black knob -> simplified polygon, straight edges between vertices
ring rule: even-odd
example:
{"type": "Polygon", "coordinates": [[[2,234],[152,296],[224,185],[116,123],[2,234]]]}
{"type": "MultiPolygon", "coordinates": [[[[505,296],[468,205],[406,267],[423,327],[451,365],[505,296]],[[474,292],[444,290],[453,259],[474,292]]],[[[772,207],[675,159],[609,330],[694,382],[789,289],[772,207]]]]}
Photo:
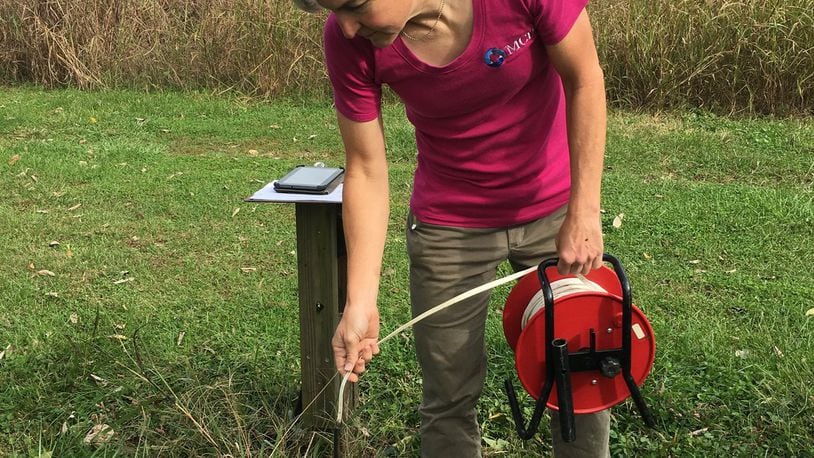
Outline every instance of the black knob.
{"type": "Polygon", "coordinates": [[[615,358],[609,357],[605,357],[600,362],[600,371],[602,375],[608,378],[612,378],[619,374],[622,368],[620,362],[615,358]]]}

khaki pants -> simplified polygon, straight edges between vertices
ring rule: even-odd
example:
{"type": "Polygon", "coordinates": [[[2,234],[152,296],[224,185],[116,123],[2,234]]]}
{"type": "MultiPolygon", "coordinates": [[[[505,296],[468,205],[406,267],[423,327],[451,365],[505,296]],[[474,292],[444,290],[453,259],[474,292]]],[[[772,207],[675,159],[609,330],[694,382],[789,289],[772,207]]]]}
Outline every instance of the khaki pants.
{"type": "MultiPolygon", "coordinates": [[[[423,399],[420,409],[421,419],[421,453],[425,458],[481,457],[481,441],[476,412],[476,406],[486,377],[485,324],[490,294],[484,293],[454,305],[428,318],[416,325],[414,330],[417,354],[423,377],[423,399]]],[[[417,220],[410,212],[407,223],[407,245],[410,258],[410,281],[412,312],[415,316],[454,296],[495,279],[497,266],[507,259],[516,271],[534,265],[556,254],[555,237],[565,217],[566,207],[545,218],[515,227],[496,229],[455,228],[427,224],[417,220]]],[[[562,441],[556,412],[552,412],[551,424],[555,457],[608,457],[609,413],[604,411],[594,414],[576,416],[577,441],[570,443],[562,441]]]]}

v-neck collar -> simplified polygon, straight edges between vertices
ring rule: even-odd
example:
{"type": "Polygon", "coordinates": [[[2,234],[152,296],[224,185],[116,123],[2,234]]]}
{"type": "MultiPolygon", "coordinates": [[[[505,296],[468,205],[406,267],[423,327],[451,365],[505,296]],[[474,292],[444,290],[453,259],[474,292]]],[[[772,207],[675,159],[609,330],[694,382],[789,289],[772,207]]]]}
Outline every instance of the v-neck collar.
{"type": "Polygon", "coordinates": [[[454,59],[449,63],[442,66],[435,66],[427,63],[420,59],[406,44],[403,37],[399,36],[393,43],[394,50],[408,63],[420,71],[428,73],[445,73],[453,71],[468,62],[472,61],[472,56],[479,53],[485,30],[484,18],[485,19],[483,0],[472,0],[473,18],[472,31],[469,42],[464,50],[454,59]]]}

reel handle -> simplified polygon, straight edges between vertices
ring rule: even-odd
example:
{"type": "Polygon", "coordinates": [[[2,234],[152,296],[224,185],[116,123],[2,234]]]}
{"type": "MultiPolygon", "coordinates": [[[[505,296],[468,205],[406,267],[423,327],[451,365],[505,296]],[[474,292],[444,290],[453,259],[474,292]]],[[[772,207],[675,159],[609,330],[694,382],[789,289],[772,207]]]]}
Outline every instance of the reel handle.
{"type": "Polygon", "coordinates": [[[555,349],[557,357],[554,361],[555,370],[560,423],[562,439],[566,442],[572,442],[576,440],[575,423],[573,401],[573,397],[571,388],[569,364],[569,356],[567,348],[567,341],[564,339],[555,339],[551,344],[555,349]]]}
{"type": "MultiPolygon", "coordinates": [[[[632,295],[630,285],[626,274],[619,260],[615,257],[607,253],[603,253],[603,262],[607,262],[612,265],[619,281],[622,292],[623,308],[623,312],[632,310],[632,295]]],[[[541,262],[538,268],[538,276],[544,296],[546,309],[553,306],[554,299],[550,281],[547,276],[546,271],[548,267],[556,266],[560,258],[554,257],[541,262]]],[[[628,330],[631,323],[627,323],[628,330]]]]}

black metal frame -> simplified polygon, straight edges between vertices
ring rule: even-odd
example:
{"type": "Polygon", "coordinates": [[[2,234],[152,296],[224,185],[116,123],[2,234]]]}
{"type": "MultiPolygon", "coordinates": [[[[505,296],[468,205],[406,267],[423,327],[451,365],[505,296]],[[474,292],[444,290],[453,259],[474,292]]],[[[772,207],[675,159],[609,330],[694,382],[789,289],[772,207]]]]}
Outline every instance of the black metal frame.
{"type": "Polygon", "coordinates": [[[558,258],[549,259],[540,263],[537,272],[545,302],[545,327],[544,336],[546,344],[546,378],[537,400],[531,420],[527,426],[519,406],[515,390],[511,380],[506,380],[504,385],[518,434],[522,439],[527,440],[534,436],[537,430],[548,399],[556,382],[558,393],[558,401],[562,438],[567,442],[573,442],[576,437],[572,395],[570,385],[570,372],[597,370],[607,377],[612,378],[621,373],[638,410],[647,426],[655,428],[655,422],[636,384],[631,372],[632,299],[629,282],[620,262],[615,257],[605,253],[602,260],[612,264],[621,286],[623,303],[622,348],[596,351],[595,344],[596,339],[594,329],[590,330],[590,348],[586,351],[568,353],[566,340],[555,338],[554,307],[553,294],[549,280],[545,272],[548,267],[557,266],[558,258]]]}

